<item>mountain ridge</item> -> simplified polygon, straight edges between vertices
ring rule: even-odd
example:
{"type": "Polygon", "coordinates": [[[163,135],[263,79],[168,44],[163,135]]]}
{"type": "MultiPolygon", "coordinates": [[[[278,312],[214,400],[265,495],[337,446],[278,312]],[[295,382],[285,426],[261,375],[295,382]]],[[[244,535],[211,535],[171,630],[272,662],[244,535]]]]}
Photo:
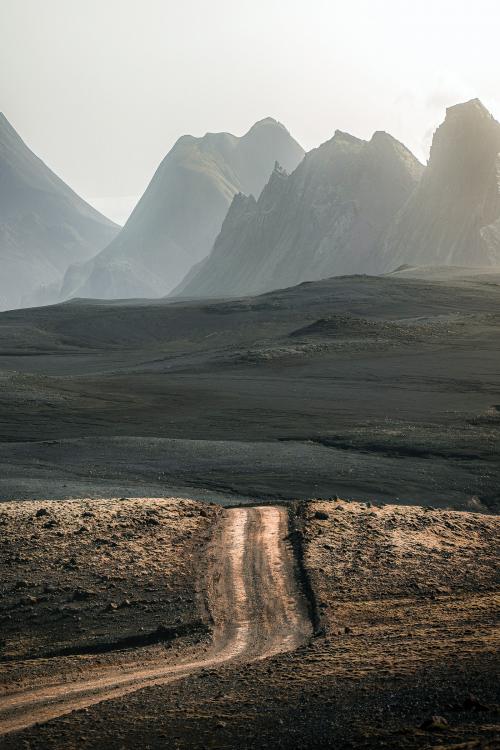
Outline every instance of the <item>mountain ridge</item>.
{"type": "Polygon", "coordinates": [[[353,273],[384,274],[406,264],[417,266],[474,266],[495,267],[500,263],[500,126],[478,98],[448,107],[445,118],[434,134],[428,165],[424,168],[403,144],[384,131],[376,131],[368,142],[337,129],[332,138],[311,151],[284,184],[280,184],[281,177],[275,172],[257,202],[241,200],[230,210],[209,257],[188,275],[174,291],[175,296],[228,296],[259,293],[309,280],[353,273]]]}
{"type": "Polygon", "coordinates": [[[75,296],[106,298],[135,296],[162,297],[179,283],[192,266],[202,260],[210,250],[234,195],[239,192],[260,193],[277,158],[295,166],[303,157],[304,151],[280,122],[268,117],[257,122],[241,137],[226,133],[207,133],[199,138],[189,135],[182,135],[161,162],[150,183],[118,237],[99,254],[88,262],[68,269],[59,292],[59,299],[75,296]]]}
{"type": "Polygon", "coordinates": [[[377,131],[368,142],[343,131],[336,130],[332,138],[306,154],[305,158],[290,175],[280,169],[275,169],[257,201],[239,196],[234,199],[210,256],[173,292],[177,295],[196,296],[215,296],[253,294],[329,276],[371,271],[371,255],[376,240],[420,179],[423,167],[405,146],[384,131],[377,131]]]}
{"type": "Polygon", "coordinates": [[[5,114],[0,113],[0,257],[2,261],[2,276],[0,280],[0,308],[18,307],[42,283],[49,284],[58,282],[71,262],[91,257],[112,239],[119,227],[81,198],[32,151],[8,120],[5,114]]]}

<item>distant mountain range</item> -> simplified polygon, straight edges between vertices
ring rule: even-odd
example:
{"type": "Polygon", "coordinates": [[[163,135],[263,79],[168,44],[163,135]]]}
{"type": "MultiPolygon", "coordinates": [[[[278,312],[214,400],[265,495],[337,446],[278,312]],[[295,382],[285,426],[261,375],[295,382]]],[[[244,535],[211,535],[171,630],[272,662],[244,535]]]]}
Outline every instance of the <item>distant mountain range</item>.
{"type": "Polygon", "coordinates": [[[115,298],[164,296],[180,282],[190,268],[209,253],[234,195],[240,192],[259,195],[269,176],[276,159],[293,169],[302,160],[304,152],[283,125],[270,118],[257,122],[242,138],[226,133],[209,133],[201,138],[185,135],[179,139],[160,165],[144,194],[119,235],[100,253],[88,262],[70,266],[56,295],[60,300],[72,297],[115,298]]]}
{"type": "Polygon", "coordinates": [[[427,167],[422,166],[405,146],[385,132],[376,132],[368,142],[338,130],[332,139],[306,154],[282,124],[270,118],[259,121],[242,138],[225,133],[181,137],[163,161],[122,231],[73,194],[26,146],[4,118],[0,119],[0,255],[3,273],[0,279],[0,308],[56,302],[76,297],[115,298],[176,296],[189,297],[221,297],[254,294],[330,276],[389,273],[402,266],[421,267],[494,267],[500,265],[500,125],[476,98],[448,109],[444,121],[435,134],[427,167]]]}
{"type": "Polygon", "coordinates": [[[259,200],[239,195],[234,200],[210,256],[186,280],[175,292],[187,296],[220,296],[253,294],[293,285],[303,281],[343,275],[376,271],[372,258],[384,232],[417,185],[424,168],[403,145],[386,133],[376,133],[368,143],[338,130],[332,139],[308,154],[291,176],[277,165],[259,200]]]}
{"type": "Polygon", "coordinates": [[[57,283],[71,263],[82,261],[92,256],[112,241],[120,228],[99,213],[79,197],[30,150],[4,116],[0,114],[0,309],[19,308],[40,284],[57,283]]]}
{"type": "Polygon", "coordinates": [[[258,200],[241,195],[235,197],[212,252],[205,261],[191,271],[175,291],[174,295],[190,297],[214,297],[253,294],[325,277],[358,273],[379,274],[389,272],[403,264],[426,265],[494,266],[500,264],[500,126],[477,99],[448,109],[445,120],[434,136],[429,163],[425,169],[405,147],[386,133],[376,133],[368,143],[339,132],[329,141],[308,154],[290,176],[278,166],[258,200]]]}

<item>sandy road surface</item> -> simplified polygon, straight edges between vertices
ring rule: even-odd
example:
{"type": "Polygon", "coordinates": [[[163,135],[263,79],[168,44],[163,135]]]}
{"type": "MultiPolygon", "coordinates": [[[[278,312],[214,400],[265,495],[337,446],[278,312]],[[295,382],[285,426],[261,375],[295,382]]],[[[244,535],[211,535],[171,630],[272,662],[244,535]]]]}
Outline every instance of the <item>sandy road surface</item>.
{"type": "Polygon", "coordinates": [[[235,660],[250,661],[293,649],[305,640],[311,631],[306,604],[296,584],[292,551],[285,540],[288,530],[286,509],[268,506],[264,507],[233,509],[226,511],[217,542],[218,561],[210,588],[215,625],[214,640],[209,651],[173,664],[163,661],[148,664],[148,668],[129,667],[95,668],[87,678],[70,682],[52,680],[46,686],[6,694],[0,700],[0,735],[12,732],[149,686],[173,681],[198,670],[217,667],[235,660]]]}

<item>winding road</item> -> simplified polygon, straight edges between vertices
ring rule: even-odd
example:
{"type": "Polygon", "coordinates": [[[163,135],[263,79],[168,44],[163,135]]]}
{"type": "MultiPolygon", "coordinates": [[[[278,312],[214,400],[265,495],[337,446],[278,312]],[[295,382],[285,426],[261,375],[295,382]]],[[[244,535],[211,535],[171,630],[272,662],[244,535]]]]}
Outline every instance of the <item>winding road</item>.
{"type": "Polygon", "coordinates": [[[218,564],[211,586],[211,604],[215,622],[214,636],[210,649],[198,657],[170,664],[165,660],[149,663],[147,667],[125,666],[93,670],[92,676],[71,681],[64,677],[45,686],[8,693],[0,699],[0,735],[16,731],[110,699],[117,698],[145,687],[172,682],[202,669],[210,669],[236,661],[252,661],[295,649],[311,635],[311,629],[306,602],[297,584],[293,552],[286,539],[288,532],[288,518],[286,509],[275,506],[227,509],[217,538],[218,564]]]}

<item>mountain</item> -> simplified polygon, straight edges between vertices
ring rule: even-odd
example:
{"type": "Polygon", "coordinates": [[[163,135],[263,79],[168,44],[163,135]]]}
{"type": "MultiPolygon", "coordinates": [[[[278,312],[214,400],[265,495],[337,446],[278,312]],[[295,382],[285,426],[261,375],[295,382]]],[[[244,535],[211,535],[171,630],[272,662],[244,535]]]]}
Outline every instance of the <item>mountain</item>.
{"type": "Polygon", "coordinates": [[[276,159],[293,170],[305,153],[282,124],[269,118],[256,123],[242,138],[226,133],[209,133],[200,138],[186,135],[179,139],[160,165],[144,194],[121,232],[104,250],[88,263],[77,265],[67,271],[60,293],[60,299],[78,296],[99,298],[156,297],[165,295],[179,283],[191,267],[205,257],[211,248],[234,195],[241,192],[259,195],[267,180],[276,159]]]}
{"type": "Polygon", "coordinates": [[[372,255],[394,215],[403,205],[419,181],[424,168],[405,146],[384,132],[376,132],[370,141],[361,140],[338,130],[333,138],[308,154],[290,176],[277,164],[269,182],[258,199],[240,194],[235,197],[210,256],[187,276],[173,294],[180,296],[226,296],[252,294],[335,275],[377,272],[372,255]]]}
{"type": "Polygon", "coordinates": [[[422,265],[493,266],[500,263],[500,193],[499,189],[500,169],[500,125],[477,98],[447,109],[445,119],[434,135],[428,167],[416,191],[390,227],[382,245],[380,259],[382,270],[389,271],[402,264],[422,265]]]}
{"type": "Polygon", "coordinates": [[[95,210],[77,195],[42,162],[28,147],[10,124],[4,115],[0,113],[0,309],[16,308],[41,284],[50,284],[59,280],[71,263],[91,257],[111,241],[118,231],[118,227],[95,210]]]}

